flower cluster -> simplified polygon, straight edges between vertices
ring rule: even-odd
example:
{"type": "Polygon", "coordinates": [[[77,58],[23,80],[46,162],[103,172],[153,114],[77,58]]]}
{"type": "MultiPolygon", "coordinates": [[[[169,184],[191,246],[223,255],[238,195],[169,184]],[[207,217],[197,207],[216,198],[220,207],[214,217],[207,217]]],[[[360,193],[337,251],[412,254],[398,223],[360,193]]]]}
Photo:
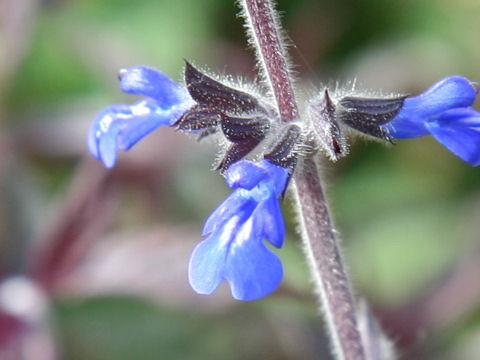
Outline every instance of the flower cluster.
{"type": "Polygon", "coordinates": [[[91,125],[87,142],[90,153],[110,168],[115,165],[117,149],[127,150],[157,127],[165,125],[204,137],[219,132],[230,144],[217,168],[225,175],[228,186],[236,190],[210,215],[204,226],[203,234],[206,238],[195,247],[189,262],[189,281],[194,290],[202,294],[212,294],[224,279],[229,283],[233,297],[242,300],[258,299],[274,291],[282,280],[283,272],[280,260],[266,245],[264,239],[279,249],[283,245],[285,228],[279,201],[295,168],[302,149],[325,149],[332,159],[345,155],[348,148],[341,133],[344,125],[368,135],[389,141],[395,138],[411,138],[431,134],[451,151],[472,165],[480,164],[480,113],[472,108],[480,87],[462,77],[454,76],[445,78],[420,95],[412,97],[378,98],[345,97],[333,102],[326,90],[322,100],[309,102],[308,124],[291,123],[280,125],[277,112],[266,98],[227,86],[201,72],[187,63],[185,71],[185,86],[180,85],[158,71],[142,66],[120,71],[120,87],[124,92],[146,96],[132,105],[116,105],[108,107],[97,116],[91,125]],[[263,155],[264,159],[257,162],[241,160],[266,138],[274,139],[263,155]]]}

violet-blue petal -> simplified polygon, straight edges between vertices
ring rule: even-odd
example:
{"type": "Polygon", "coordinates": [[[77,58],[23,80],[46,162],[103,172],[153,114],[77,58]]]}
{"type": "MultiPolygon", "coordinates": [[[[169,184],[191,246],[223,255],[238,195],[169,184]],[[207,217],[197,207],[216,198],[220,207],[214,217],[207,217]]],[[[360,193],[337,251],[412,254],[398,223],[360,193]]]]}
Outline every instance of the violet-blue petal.
{"type": "Polygon", "coordinates": [[[156,101],[158,106],[163,109],[168,109],[180,102],[182,102],[187,94],[184,87],[180,86],[166,75],[152,68],[144,66],[136,66],[128,69],[122,69],[119,76],[120,80],[120,87],[123,92],[151,97],[156,101]]]}
{"type": "Polygon", "coordinates": [[[160,108],[155,100],[146,98],[131,105],[123,105],[125,104],[111,106],[102,111],[94,120],[91,124],[87,138],[87,145],[90,152],[95,158],[102,160],[107,168],[113,167],[116,159],[117,147],[123,150],[128,150],[140,140],[154,130],[163,125],[169,126],[179,118],[191,105],[190,101],[178,104],[169,109],[164,109],[160,108]]]}
{"type": "Polygon", "coordinates": [[[252,242],[236,251],[235,256],[231,256],[225,276],[230,285],[232,296],[238,300],[255,300],[268,295],[274,291],[280,284],[283,277],[283,271],[282,264],[278,257],[262,243],[252,242]]]}
{"type": "Polygon", "coordinates": [[[270,250],[266,246],[259,232],[263,226],[259,222],[261,218],[253,215],[239,230],[230,248],[225,268],[225,278],[229,283],[232,295],[235,299],[242,300],[254,300],[266,296],[275,290],[281,282],[283,275],[283,270],[281,262],[277,256],[270,250]]]}
{"type": "Polygon", "coordinates": [[[278,248],[282,248],[285,236],[285,226],[283,217],[278,199],[274,197],[270,197],[258,205],[257,211],[263,213],[263,234],[265,234],[265,238],[273,245],[278,248]]]}
{"type": "Polygon", "coordinates": [[[227,185],[231,188],[235,188],[240,187],[245,189],[250,190],[258,184],[262,180],[268,175],[268,170],[264,168],[255,162],[243,160],[235,163],[230,166],[226,172],[226,179],[227,185]]]}
{"type": "Polygon", "coordinates": [[[470,108],[457,108],[443,112],[439,118],[434,121],[427,124],[429,130],[433,136],[453,153],[465,161],[474,166],[480,165],[480,112],[470,108]]]}
{"type": "Polygon", "coordinates": [[[428,117],[440,112],[453,108],[464,107],[471,106],[474,102],[479,90],[476,84],[462,76],[454,75],[445,78],[439,81],[421,94],[415,97],[407,98],[402,111],[411,111],[420,116],[428,117]]]}
{"type": "Polygon", "coordinates": [[[174,122],[186,111],[188,104],[175,105],[170,109],[161,109],[156,102],[150,99],[146,99],[138,102],[131,106],[131,115],[129,118],[122,121],[121,130],[119,134],[119,147],[123,150],[128,150],[140,140],[160,126],[164,125],[169,126],[174,122]]]}
{"type": "Polygon", "coordinates": [[[268,177],[274,191],[277,197],[280,197],[284,193],[287,182],[289,175],[289,173],[287,169],[278,165],[273,164],[267,160],[262,160],[258,164],[262,167],[268,171],[268,177]]]}
{"type": "MultiPolygon", "coordinates": [[[[397,116],[391,121],[381,126],[381,127],[385,129],[391,137],[399,139],[403,139],[414,138],[427,135],[429,134],[425,124],[426,120],[423,116],[418,116],[413,110],[409,110],[411,107],[407,107],[405,111],[401,110],[397,116]]],[[[407,103],[408,97],[403,104],[407,103]]]]}
{"type": "Polygon", "coordinates": [[[400,111],[391,122],[384,125],[390,135],[395,138],[412,138],[427,135],[429,132],[427,128],[427,123],[434,120],[444,111],[454,108],[465,107],[471,106],[474,102],[479,90],[478,85],[461,76],[451,76],[443,79],[432,86],[420,95],[406,98],[400,111]]]}
{"type": "Polygon", "coordinates": [[[202,230],[202,235],[204,236],[214,232],[218,228],[223,225],[224,222],[235,216],[243,216],[246,214],[250,214],[254,209],[256,205],[255,201],[249,197],[245,195],[245,191],[242,189],[237,189],[221,203],[207,219],[202,230]]]}
{"type": "Polygon", "coordinates": [[[161,125],[171,125],[187,110],[195,103],[186,88],[179,85],[164,74],[153,69],[143,66],[138,66],[120,71],[120,87],[124,92],[146,96],[146,98],[131,105],[116,105],[108,107],[95,118],[90,128],[87,138],[87,145],[91,154],[98,159],[102,160],[107,167],[112,167],[116,159],[116,149],[128,150],[140,140],[161,125]]]}
{"type": "Polygon", "coordinates": [[[96,158],[103,161],[106,167],[111,168],[115,163],[117,148],[117,138],[119,131],[119,126],[122,120],[131,116],[130,105],[119,104],[108,107],[99,113],[92,123],[87,136],[87,145],[90,153],[96,158]]]}
{"type": "Polygon", "coordinates": [[[228,246],[223,246],[221,237],[226,235],[221,233],[209,237],[197,244],[193,251],[189,261],[188,274],[188,279],[193,290],[200,294],[209,294],[213,293],[224,279],[224,266],[226,259],[228,250],[228,246]]]}
{"type": "Polygon", "coordinates": [[[91,124],[89,130],[87,137],[87,146],[89,151],[94,158],[100,159],[100,155],[98,151],[98,143],[101,136],[105,133],[109,131],[112,124],[117,118],[125,116],[128,117],[131,113],[129,105],[121,104],[110,106],[101,111],[95,118],[91,124]]]}
{"type": "Polygon", "coordinates": [[[107,168],[112,168],[115,163],[117,155],[117,140],[119,129],[118,124],[112,123],[108,131],[103,134],[98,140],[98,152],[101,160],[107,168]]]}

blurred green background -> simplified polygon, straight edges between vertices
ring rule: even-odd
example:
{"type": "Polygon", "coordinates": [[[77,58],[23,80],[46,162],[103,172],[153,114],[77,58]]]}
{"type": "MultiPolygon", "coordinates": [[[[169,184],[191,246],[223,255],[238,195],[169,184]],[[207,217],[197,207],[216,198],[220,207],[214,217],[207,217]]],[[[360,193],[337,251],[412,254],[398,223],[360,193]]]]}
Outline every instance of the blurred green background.
{"type": "MultiPolygon", "coordinates": [[[[72,252],[79,260],[74,269],[68,269],[50,292],[54,332],[60,358],[77,360],[218,359],[330,359],[328,347],[311,289],[311,284],[295,229],[293,213],[287,201],[284,208],[290,232],[285,248],[277,252],[285,266],[285,280],[274,296],[246,304],[230,299],[226,286],[210,297],[195,295],[186,282],[186,268],[189,254],[199,237],[203,220],[229,192],[220,176],[211,171],[216,149],[163,128],[120,157],[117,168],[109,174],[86,153],[85,137],[90,122],[98,111],[111,104],[136,101],[118,90],[117,69],[142,64],[155,67],[179,80],[185,59],[217,72],[255,79],[253,52],[248,48],[236,5],[227,0],[23,0],[4,0],[0,7],[0,175],[2,198],[0,225],[2,269],[7,274],[27,269],[36,248],[60,227],[66,209],[78,200],[72,193],[88,197],[88,185],[82,193],[78,188],[91,176],[108,176],[108,183],[99,191],[108,197],[89,209],[90,217],[78,231],[85,246],[72,252]]],[[[393,147],[358,139],[352,145],[351,154],[334,165],[326,163],[323,169],[332,208],[358,295],[366,299],[405,359],[480,359],[480,172],[466,164],[430,138],[401,141],[393,147]]],[[[480,81],[480,0],[283,0],[278,3],[284,25],[293,45],[290,50],[299,90],[310,97],[328,85],[349,86],[355,79],[356,87],[391,92],[418,93],[445,75],[458,74],[480,81]]]]}

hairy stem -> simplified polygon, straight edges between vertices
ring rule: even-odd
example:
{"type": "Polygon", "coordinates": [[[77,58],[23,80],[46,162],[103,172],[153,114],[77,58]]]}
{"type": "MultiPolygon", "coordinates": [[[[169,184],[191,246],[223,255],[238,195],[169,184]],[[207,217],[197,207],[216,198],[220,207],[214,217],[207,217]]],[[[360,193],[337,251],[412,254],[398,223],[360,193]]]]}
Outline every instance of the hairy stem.
{"type": "Polygon", "coordinates": [[[241,5],[245,11],[245,15],[249,32],[260,62],[260,66],[272,90],[282,121],[286,122],[298,119],[298,109],[289,74],[286,52],[280,38],[278,21],[271,2],[266,0],[242,0],[241,5]]]}
{"type": "Polygon", "coordinates": [[[297,208],[304,246],[314,278],[329,328],[336,354],[339,359],[365,359],[357,322],[354,299],[349,280],[346,274],[340,251],[330,218],[328,209],[321,185],[316,164],[312,159],[305,159],[303,165],[298,170],[295,177],[295,195],[297,202],[297,208]]]}
{"type": "MultiPolygon", "coordinates": [[[[301,233],[306,253],[309,258],[320,300],[329,327],[335,354],[338,359],[355,360],[365,359],[365,354],[358,328],[354,300],[349,279],[346,274],[335,235],[315,162],[311,159],[305,159],[295,174],[295,183],[294,190],[298,205],[297,209],[302,229],[301,233]]],[[[279,25],[272,4],[270,0],[242,0],[241,5],[244,10],[248,28],[257,52],[262,67],[277,103],[279,113],[282,121],[287,122],[299,119],[298,109],[289,73],[285,50],[279,32],[279,25]]]]}

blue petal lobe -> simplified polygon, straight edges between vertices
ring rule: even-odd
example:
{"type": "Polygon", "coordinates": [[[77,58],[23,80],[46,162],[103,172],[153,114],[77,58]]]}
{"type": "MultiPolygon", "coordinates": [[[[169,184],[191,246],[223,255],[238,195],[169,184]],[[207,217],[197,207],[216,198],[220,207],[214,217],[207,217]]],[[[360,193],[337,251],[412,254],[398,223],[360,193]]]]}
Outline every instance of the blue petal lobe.
{"type": "Polygon", "coordinates": [[[278,199],[274,197],[271,197],[259,204],[255,212],[259,212],[263,213],[263,233],[268,241],[273,245],[279,248],[283,246],[285,235],[285,226],[283,217],[282,213],[278,199]]]}
{"type": "Polygon", "coordinates": [[[185,93],[180,86],[166,75],[154,69],[144,66],[137,66],[125,70],[121,70],[120,75],[120,87],[123,92],[147,96],[156,100],[161,108],[167,109],[180,102],[181,102],[185,95],[185,93]]]}
{"type": "Polygon", "coordinates": [[[283,268],[280,260],[272,251],[267,248],[258,232],[261,228],[261,224],[255,224],[255,217],[251,217],[248,221],[244,223],[234,241],[231,245],[227,260],[224,276],[229,283],[232,295],[235,299],[242,300],[254,300],[266,296],[275,290],[281,282],[283,275],[283,268]]]}
{"type": "Polygon", "coordinates": [[[116,128],[119,118],[130,115],[130,105],[118,104],[106,108],[97,115],[91,124],[87,137],[87,146],[89,151],[93,157],[100,159],[99,146],[99,142],[102,136],[111,131],[118,133],[118,128],[116,128]]]}
{"type": "Polygon", "coordinates": [[[436,121],[428,124],[428,128],[433,136],[453,153],[465,161],[474,166],[480,165],[480,113],[472,108],[458,108],[444,111],[436,121]]]}
{"type": "Polygon", "coordinates": [[[202,241],[194,249],[189,261],[188,274],[189,283],[194,290],[200,294],[210,294],[214,292],[223,280],[223,276],[224,264],[228,247],[226,246],[220,246],[218,236],[212,236],[202,241]]]}
{"type": "Polygon", "coordinates": [[[118,127],[112,124],[107,132],[102,134],[98,141],[98,149],[100,157],[104,164],[108,168],[112,168],[115,164],[117,152],[117,143],[118,127]]]}

